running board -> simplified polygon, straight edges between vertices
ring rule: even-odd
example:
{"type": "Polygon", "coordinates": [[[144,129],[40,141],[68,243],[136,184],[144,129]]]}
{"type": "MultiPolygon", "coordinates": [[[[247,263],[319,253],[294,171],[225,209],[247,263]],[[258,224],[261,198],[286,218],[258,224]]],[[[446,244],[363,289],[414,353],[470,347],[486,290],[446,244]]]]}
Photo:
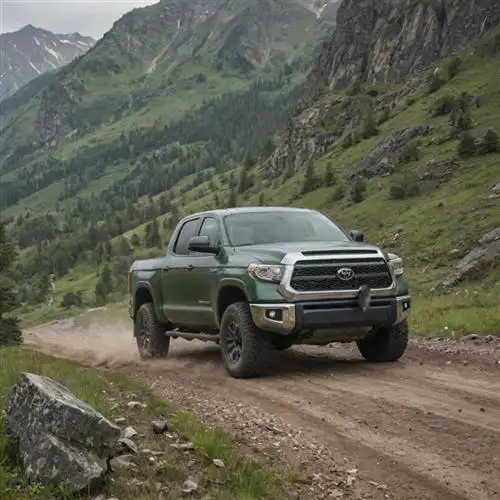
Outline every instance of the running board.
{"type": "Polygon", "coordinates": [[[189,341],[195,340],[199,340],[205,342],[214,342],[219,343],[219,336],[215,334],[197,333],[193,333],[183,332],[174,330],[172,331],[166,331],[164,334],[175,339],[179,337],[189,341]]]}

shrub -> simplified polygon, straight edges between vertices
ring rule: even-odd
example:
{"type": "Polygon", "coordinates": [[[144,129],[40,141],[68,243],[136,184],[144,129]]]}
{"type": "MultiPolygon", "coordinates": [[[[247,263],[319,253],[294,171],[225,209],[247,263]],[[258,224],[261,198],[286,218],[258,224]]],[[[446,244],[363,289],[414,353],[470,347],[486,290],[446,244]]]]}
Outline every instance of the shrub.
{"type": "Polygon", "coordinates": [[[388,106],[384,106],[379,114],[377,118],[377,124],[380,125],[384,123],[389,120],[390,116],[390,110],[388,106]]]}
{"type": "Polygon", "coordinates": [[[458,147],[458,152],[459,156],[465,158],[473,156],[476,152],[477,148],[475,138],[469,132],[465,132],[460,135],[458,147]]]}
{"type": "Polygon", "coordinates": [[[325,172],[324,183],[325,186],[332,186],[336,184],[336,177],[335,172],[333,168],[333,164],[330,161],[328,164],[325,172]]]}
{"type": "Polygon", "coordinates": [[[362,133],[362,137],[365,139],[378,135],[379,131],[373,115],[373,112],[370,110],[365,117],[362,123],[362,127],[361,131],[362,133]]]}
{"type": "Polygon", "coordinates": [[[350,148],[353,144],[353,137],[351,132],[344,136],[342,143],[342,147],[345,149],[346,149],[350,148]]]}
{"type": "Polygon", "coordinates": [[[345,190],[343,185],[338,185],[337,187],[332,194],[331,199],[331,201],[338,201],[344,198],[345,194],[345,190]]]}
{"type": "Polygon", "coordinates": [[[347,95],[352,96],[353,96],[360,93],[362,88],[360,80],[355,80],[348,89],[347,91],[347,95]]]}
{"type": "Polygon", "coordinates": [[[405,199],[411,197],[417,196],[421,193],[416,176],[407,174],[403,176],[392,184],[390,188],[390,197],[396,200],[405,199]]]}
{"type": "Polygon", "coordinates": [[[411,142],[405,146],[400,153],[398,159],[398,163],[401,165],[407,164],[413,161],[418,161],[420,158],[420,152],[416,143],[411,142]]]}
{"type": "Polygon", "coordinates": [[[450,80],[457,76],[460,72],[463,66],[463,62],[461,57],[459,56],[455,56],[448,64],[446,70],[447,68],[447,73],[449,81],[450,80]]]}
{"type": "Polygon", "coordinates": [[[445,95],[438,98],[433,104],[430,111],[431,116],[435,117],[439,116],[443,116],[448,114],[452,112],[454,105],[455,101],[455,97],[452,95],[445,95]]]}
{"type": "Polygon", "coordinates": [[[441,89],[445,83],[445,82],[441,75],[440,76],[440,71],[435,71],[428,77],[427,84],[427,91],[429,94],[434,93],[441,89]]]}
{"type": "Polygon", "coordinates": [[[500,147],[498,134],[494,131],[492,129],[488,129],[484,135],[478,147],[480,154],[487,154],[496,153],[500,151],[500,147]]]}
{"type": "Polygon", "coordinates": [[[355,203],[359,203],[363,201],[366,190],[366,182],[364,179],[360,179],[356,181],[351,190],[351,200],[355,203]]]}

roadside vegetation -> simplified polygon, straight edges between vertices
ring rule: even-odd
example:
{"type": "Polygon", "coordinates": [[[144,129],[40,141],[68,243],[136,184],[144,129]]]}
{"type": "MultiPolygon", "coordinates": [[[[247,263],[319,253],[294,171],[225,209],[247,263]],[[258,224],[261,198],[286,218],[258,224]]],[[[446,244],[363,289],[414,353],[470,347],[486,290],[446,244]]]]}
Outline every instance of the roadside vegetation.
{"type": "MultiPolygon", "coordinates": [[[[134,469],[113,473],[109,478],[106,496],[124,500],[147,499],[176,499],[185,496],[182,491],[185,480],[193,481],[197,486],[195,494],[197,498],[208,497],[224,500],[271,499],[287,498],[282,485],[296,477],[290,472],[273,470],[270,466],[245,457],[244,446],[238,439],[217,428],[203,428],[190,413],[177,410],[171,403],[164,401],[147,389],[123,375],[84,367],[76,363],[45,355],[26,348],[11,347],[0,349],[0,409],[4,406],[8,392],[15,383],[20,372],[30,372],[47,376],[65,385],[79,398],[100,412],[111,421],[121,418],[127,419],[123,426],[132,426],[139,434],[134,439],[140,450],[133,460],[138,466],[134,469]],[[167,435],[154,435],[151,428],[154,419],[167,419],[169,428],[167,435]],[[193,443],[193,447],[187,451],[170,446],[179,442],[193,443]],[[129,408],[126,403],[136,400],[147,407],[129,408]]],[[[4,430],[0,430],[0,496],[1,500],[62,499],[69,498],[62,487],[48,488],[38,484],[26,485],[21,468],[12,461],[11,443],[4,430]]]]}

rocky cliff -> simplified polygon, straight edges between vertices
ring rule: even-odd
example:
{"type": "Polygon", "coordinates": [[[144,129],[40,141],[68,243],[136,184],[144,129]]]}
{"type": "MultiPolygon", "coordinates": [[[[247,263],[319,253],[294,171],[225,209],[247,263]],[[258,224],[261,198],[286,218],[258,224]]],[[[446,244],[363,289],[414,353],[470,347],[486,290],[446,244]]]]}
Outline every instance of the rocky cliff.
{"type": "MultiPolygon", "coordinates": [[[[305,84],[299,106],[301,113],[291,120],[283,141],[276,150],[267,167],[268,177],[274,177],[287,170],[296,171],[305,167],[315,154],[324,152],[325,146],[332,143],[343,135],[345,129],[337,126],[325,134],[325,125],[328,121],[332,99],[320,96],[326,92],[344,89],[355,81],[369,83],[402,82],[415,71],[429,66],[441,59],[459,52],[474,50],[475,42],[488,35],[500,24],[500,2],[492,0],[344,0],[338,9],[336,30],[330,40],[325,43],[305,84]]],[[[377,98],[379,109],[385,104],[394,105],[394,96],[387,95],[377,98]]],[[[344,116],[340,121],[351,127],[357,118],[353,107],[349,117],[344,116]]],[[[342,115],[346,114],[347,107],[342,110],[342,115]]]]}
{"type": "Polygon", "coordinates": [[[24,85],[41,74],[56,70],[87,51],[94,45],[95,40],[90,37],[83,36],[77,33],[69,34],[54,34],[48,31],[28,25],[20,30],[12,33],[0,34],[0,58],[2,62],[0,77],[0,100],[13,94],[24,85]]]}
{"type": "Polygon", "coordinates": [[[411,72],[428,66],[437,60],[470,48],[472,44],[500,22],[500,3],[496,0],[343,0],[337,15],[337,29],[331,39],[324,47],[308,80],[308,92],[311,97],[325,87],[332,89],[346,86],[356,79],[366,82],[402,81],[411,72]]]}

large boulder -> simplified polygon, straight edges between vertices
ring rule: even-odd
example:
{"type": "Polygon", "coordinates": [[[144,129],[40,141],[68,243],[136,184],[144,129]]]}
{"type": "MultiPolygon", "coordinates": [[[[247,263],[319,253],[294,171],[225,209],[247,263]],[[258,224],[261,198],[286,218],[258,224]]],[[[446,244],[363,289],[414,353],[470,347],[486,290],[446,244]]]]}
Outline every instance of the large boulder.
{"type": "Polygon", "coordinates": [[[63,385],[46,377],[28,373],[21,373],[16,384],[9,393],[5,410],[7,432],[17,440],[19,453],[28,481],[46,484],[56,484],[64,482],[76,493],[82,491],[93,491],[101,485],[108,469],[107,462],[116,452],[121,429],[95,410],[77,398],[63,385]]]}
{"type": "Polygon", "coordinates": [[[485,235],[478,241],[478,245],[471,250],[457,265],[455,271],[440,284],[446,288],[452,287],[465,280],[475,280],[483,278],[483,270],[489,266],[500,264],[500,227],[491,231],[485,235]]]}
{"type": "Polygon", "coordinates": [[[414,138],[427,135],[433,130],[432,126],[423,125],[425,126],[413,126],[399,130],[389,139],[378,141],[376,145],[360,163],[360,166],[350,171],[347,176],[349,183],[359,178],[365,178],[367,179],[392,173],[394,169],[394,164],[395,156],[403,150],[410,142],[414,138]]]}

